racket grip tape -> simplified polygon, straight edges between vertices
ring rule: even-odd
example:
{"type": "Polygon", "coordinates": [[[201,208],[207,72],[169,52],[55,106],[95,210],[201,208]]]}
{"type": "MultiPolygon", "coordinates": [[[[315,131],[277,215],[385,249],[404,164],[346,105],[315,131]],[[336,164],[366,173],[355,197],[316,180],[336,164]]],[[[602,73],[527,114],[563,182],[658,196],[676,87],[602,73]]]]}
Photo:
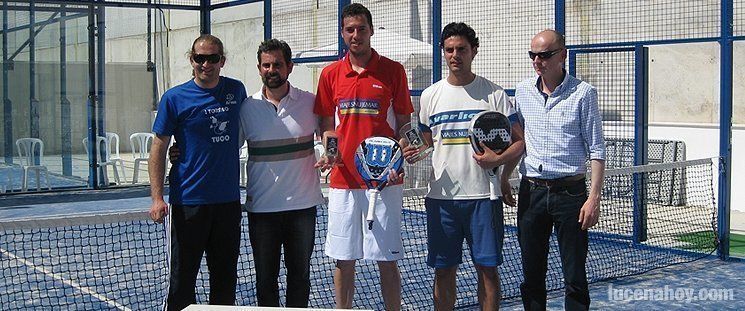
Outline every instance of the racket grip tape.
{"type": "Polygon", "coordinates": [[[368,206],[366,219],[367,221],[368,226],[368,230],[372,230],[372,228],[374,220],[374,211],[376,202],[380,191],[377,189],[371,189],[370,192],[369,202],[368,206]]]}

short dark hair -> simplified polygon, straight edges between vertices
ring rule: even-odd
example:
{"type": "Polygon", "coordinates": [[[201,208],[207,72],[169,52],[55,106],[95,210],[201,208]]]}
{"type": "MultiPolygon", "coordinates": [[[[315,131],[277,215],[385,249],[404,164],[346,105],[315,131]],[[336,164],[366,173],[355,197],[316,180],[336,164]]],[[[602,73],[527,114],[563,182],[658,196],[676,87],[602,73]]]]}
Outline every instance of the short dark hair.
{"type": "Polygon", "coordinates": [[[451,22],[443,28],[439,44],[442,49],[444,46],[444,41],[449,38],[455,36],[460,36],[464,38],[468,41],[472,48],[477,48],[479,45],[479,40],[473,28],[462,22],[457,23],[455,22],[451,22]]]}
{"type": "Polygon", "coordinates": [[[365,6],[359,3],[352,3],[345,6],[342,11],[341,21],[341,25],[343,28],[344,19],[348,17],[358,16],[362,15],[365,16],[371,29],[373,28],[372,14],[365,6]]]}
{"type": "Polygon", "coordinates": [[[257,58],[259,63],[261,63],[261,54],[267,52],[279,50],[282,51],[283,57],[287,64],[291,63],[291,58],[292,54],[290,46],[286,42],[282,40],[274,39],[270,39],[262,42],[259,46],[257,53],[257,58]]]}

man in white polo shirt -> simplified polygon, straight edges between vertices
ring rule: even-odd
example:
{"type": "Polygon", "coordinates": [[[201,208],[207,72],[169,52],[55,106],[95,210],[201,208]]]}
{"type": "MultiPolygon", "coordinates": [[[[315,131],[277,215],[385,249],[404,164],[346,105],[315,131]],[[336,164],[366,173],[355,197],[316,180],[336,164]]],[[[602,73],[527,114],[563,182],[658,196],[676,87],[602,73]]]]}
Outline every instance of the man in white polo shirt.
{"type": "Polygon", "coordinates": [[[313,114],[314,94],[292,87],[287,80],[293,68],[290,46],[283,41],[273,39],[262,42],[257,52],[259,72],[264,85],[261,90],[245,100],[240,113],[241,126],[246,137],[249,156],[247,166],[248,181],[246,186],[249,227],[249,235],[255,261],[257,301],[259,306],[280,306],[278,284],[281,249],[284,248],[284,258],[287,275],[286,307],[307,308],[310,288],[309,265],[315,241],[316,207],[324,202],[320,187],[318,174],[315,168],[314,135],[318,126],[318,118],[313,114]]]}

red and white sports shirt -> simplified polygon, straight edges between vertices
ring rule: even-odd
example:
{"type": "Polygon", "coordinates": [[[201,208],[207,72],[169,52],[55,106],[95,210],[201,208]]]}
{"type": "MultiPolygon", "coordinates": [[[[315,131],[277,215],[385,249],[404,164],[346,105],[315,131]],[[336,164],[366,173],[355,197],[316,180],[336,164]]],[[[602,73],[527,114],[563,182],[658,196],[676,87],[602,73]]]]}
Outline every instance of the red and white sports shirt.
{"type": "Polygon", "coordinates": [[[401,64],[380,55],[373,49],[372,56],[365,69],[360,74],[353,70],[348,55],[324,68],[319,79],[315,102],[314,113],[323,117],[335,116],[336,131],[339,137],[339,148],[341,163],[337,164],[331,172],[330,187],[344,189],[362,189],[367,188],[356,170],[354,162],[354,153],[361,142],[368,137],[377,136],[395,137],[395,114],[407,115],[413,112],[405,70],[401,64]]]}

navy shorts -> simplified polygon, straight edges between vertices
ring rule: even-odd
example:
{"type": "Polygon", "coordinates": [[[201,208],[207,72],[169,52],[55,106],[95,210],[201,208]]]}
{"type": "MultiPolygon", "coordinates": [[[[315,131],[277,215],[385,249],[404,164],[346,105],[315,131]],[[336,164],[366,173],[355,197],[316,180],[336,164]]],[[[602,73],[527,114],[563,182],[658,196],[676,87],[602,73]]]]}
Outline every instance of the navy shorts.
{"type": "Polygon", "coordinates": [[[444,200],[425,198],[425,204],[427,215],[427,232],[428,252],[427,263],[430,267],[439,268],[449,268],[462,263],[463,253],[463,240],[465,239],[470,250],[472,259],[475,264],[486,267],[496,267],[502,263],[502,250],[504,234],[504,224],[503,209],[501,200],[480,199],[476,200],[444,200]]]}

